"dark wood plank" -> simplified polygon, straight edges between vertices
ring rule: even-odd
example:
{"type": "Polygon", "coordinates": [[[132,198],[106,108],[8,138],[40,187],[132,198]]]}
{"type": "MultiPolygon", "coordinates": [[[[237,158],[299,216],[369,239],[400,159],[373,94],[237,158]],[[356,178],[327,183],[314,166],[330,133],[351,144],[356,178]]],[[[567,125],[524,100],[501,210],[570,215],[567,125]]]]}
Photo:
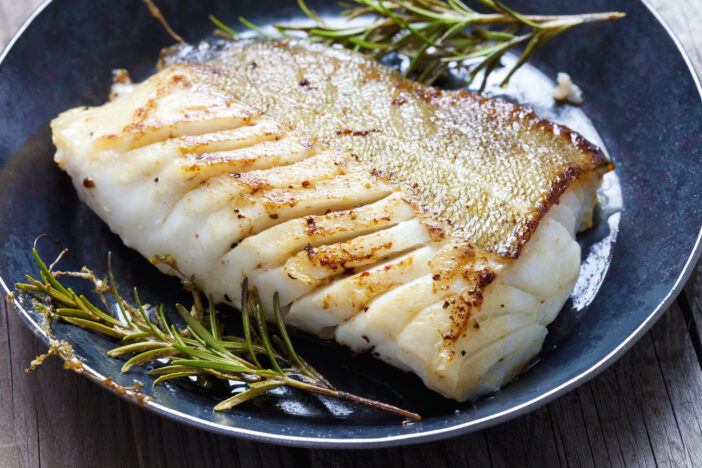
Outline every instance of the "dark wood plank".
{"type": "Polygon", "coordinates": [[[702,70],[702,35],[700,32],[700,25],[702,25],[702,5],[696,0],[681,1],[651,0],[650,2],[670,26],[683,45],[699,75],[702,70]]]}
{"type": "Polygon", "coordinates": [[[678,298],[678,302],[685,319],[687,328],[691,336],[698,360],[702,367],[702,260],[693,272],[682,294],[678,298]]]}
{"type": "Polygon", "coordinates": [[[528,466],[566,466],[566,461],[562,452],[558,450],[549,408],[544,406],[522,417],[485,430],[491,463],[495,467],[528,466]]]}
{"type": "Polygon", "coordinates": [[[582,391],[575,391],[557,400],[549,406],[555,428],[555,435],[561,459],[567,460],[569,465],[576,466],[593,466],[596,452],[593,448],[589,438],[581,398],[582,391]]]}
{"type": "Polygon", "coordinates": [[[446,459],[449,460],[452,466],[473,467],[494,467],[490,453],[488,440],[485,431],[470,434],[460,437],[449,439],[442,442],[443,448],[437,448],[437,453],[445,453],[446,459]]]}
{"type": "Polygon", "coordinates": [[[685,318],[676,304],[662,320],[671,322],[669,326],[657,327],[653,329],[651,335],[653,339],[655,352],[664,380],[667,397],[671,404],[680,435],[681,446],[673,448],[682,453],[684,459],[690,463],[702,463],[702,370],[690,336],[685,325],[685,318]]]}
{"type": "MultiPolygon", "coordinates": [[[[656,463],[666,463],[670,466],[689,466],[680,450],[682,442],[672,406],[668,398],[658,360],[654,350],[654,341],[649,333],[641,341],[630,354],[632,358],[622,363],[616,368],[618,372],[620,393],[609,397],[621,399],[625,406],[625,410],[628,417],[641,417],[656,463]]],[[[671,326],[670,318],[676,316],[670,312],[656,325],[656,329],[671,326]]],[[[638,448],[642,449],[643,441],[638,439],[638,448]]]]}
{"type": "Polygon", "coordinates": [[[488,449],[488,445],[484,434],[476,433],[448,440],[425,444],[401,447],[401,458],[405,467],[418,468],[424,468],[429,466],[444,467],[448,468],[456,466],[469,467],[484,467],[491,466],[488,449]]]}
{"type": "MultiPolygon", "coordinates": [[[[599,460],[617,466],[655,466],[655,459],[644,420],[642,408],[636,400],[635,388],[639,383],[635,380],[626,381],[628,371],[636,366],[636,361],[639,357],[639,347],[649,347],[646,338],[611,368],[584,388],[592,392],[592,400],[595,404],[589,408],[589,412],[595,412],[598,423],[603,433],[606,449],[604,453],[599,454],[599,460]]],[[[638,371],[630,372],[635,377],[644,375],[638,371]]],[[[648,401],[644,400],[643,405],[648,407],[648,401]]]]}
{"type": "Polygon", "coordinates": [[[44,0],[4,0],[0,2],[0,50],[8,42],[14,33],[29,15],[34,8],[40,4],[44,0]]]}
{"type": "Polygon", "coordinates": [[[300,463],[301,459],[306,461],[306,452],[300,449],[261,444],[221,436],[188,427],[164,418],[158,417],[139,407],[130,404],[130,413],[133,432],[130,438],[138,452],[139,465],[148,467],[173,466],[209,466],[213,467],[222,466],[236,467],[241,466],[276,466],[293,467],[306,466],[307,463],[300,463]]]}
{"type": "Polygon", "coordinates": [[[26,405],[15,403],[14,387],[13,383],[15,379],[13,372],[12,358],[14,354],[10,351],[19,345],[11,340],[10,323],[6,309],[0,302],[0,355],[2,359],[0,367],[0,456],[9,466],[20,466],[29,456],[22,451],[27,449],[27,441],[19,438],[16,429],[16,420],[25,415],[19,414],[26,405]]]}
{"type": "Polygon", "coordinates": [[[136,459],[132,450],[132,437],[124,437],[123,432],[130,436],[129,404],[100,389],[84,378],[63,370],[59,360],[51,360],[31,374],[25,372],[28,363],[37,355],[45,351],[45,346],[28,331],[17,315],[0,302],[0,321],[3,325],[3,338],[7,340],[8,347],[2,350],[2,359],[9,364],[1,370],[11,375],[11,381],[6,385],[4,376],[0,373],[0,386],[4,397],[7,386],[11,401],[1,411],[3,423],[9,422],[10,428],[3,432],[3,437],[10,437],[10,446],[19,446],[19,451],[13,449],[17,462],[16,466],[75,466],[75,463],[108,466],[134,466],[136,459]],[[5,411],[11,413],[6,418],[5,411]]]}
{"type": "MultiPolygon", "coordinates": [[[[393,447],[393,448],[369,450],[312,450],[308,451],[309,466],[316,468],[342,468],[359,466],[362,467],[373,467],[378,466],[387,467],[404,466],[404,460],[401,448],[393,447]]],[[[434,457],[437,461],[438,466],[441,466],[443,457],[434,457]]],[[[423,447],[428,447],[432,444],[427,444],[423,447]]]]}

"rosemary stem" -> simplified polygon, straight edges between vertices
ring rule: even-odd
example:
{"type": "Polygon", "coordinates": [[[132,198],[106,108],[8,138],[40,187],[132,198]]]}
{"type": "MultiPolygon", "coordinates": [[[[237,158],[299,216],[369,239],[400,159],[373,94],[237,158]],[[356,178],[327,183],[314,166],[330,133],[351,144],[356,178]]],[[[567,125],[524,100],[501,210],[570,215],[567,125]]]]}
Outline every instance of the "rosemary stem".
{"type": "MultiPolygon", "coordinates": [[[[517,64],[513,66],[502,84],[504,86],[518,68],[538,50],[554,38],[578,25],[614,21],[626,15],[620,12],[608,12],[556,15],[522,15],[497,0],[475,0],[490,8],[492,12],[478,12],[469,7],[461,0],[353,0],[342,4],[346,9],[340,14],[349,19],[370,16],[369,21],[349,24],[338,27],[327,24],[305,4],[305,0],[297,0],[302,12],[314,21],[314,26],[275,25],[279,31],[297,31],[305,34],[309,41],[342,46],[378,59],[395,52],[411,59],[404,76],[418,75],[417,81],[429,86],[448,73],[446,63],[480,56],[482,60],[461,64],[470,71],[467,86],[471,85],[479,71],[484,70],[480,93],[485,89],[488,75],[499,66],[505,53],[529,41],[517,64]],[[528,31],[517,37],[525,27],[528,31]]],[[[244,23],[259,35],[266,36],[258,27],[249,23],[244,23]]],[[[214,18],[213,23],[218,26],[222,23],[214,18]]]]}
{"type": "Polygon", "coordinates": [[[122,345],[108,352],[109,356],[133,355],[123,364],[122,373],[165,357],[170,361],[167,365],[150,370],[149,374],[158,376],[154,384],[172,379],[201,375],[210,375],[220,379],[230,379],[248,383],[249,389],[215,405],[215,411],[225,410],[256,397],[273,388],[284,385],[340,399],[403,417],[408,421],[420,421],[419,415],[391,405],[337,390],[301,357],[294,350],[281,313],[278,294],[273,294],[274,314],[280,335],[269,335],[260,299],[255,288],[249,291],[245,279],[242,285],[242,313],[246,332],[244,338],[222,336],[212,297],[208,297],[208,329],[203,326],[205,319],[201,293],[191,280],[183,280],[183,286],[194,294],[194,313],[177,303],[176,309],[188,327],[181,333],[166,321],[162,305],[155,308],[163,330],[149,318],[135,287],[134,292],[135,308],[118,294],[108,255],[110,289],[127,323],[121,322],[95,306],[85,298],[60,284],[57,278],[61,276],[79,277],[94,282],[100,295],[99,281],[91,271],[84,267],[84,273],[70,272],[57,273],[47,269],[35,249],[35,257],[43,282],[26,275],[30,284],[18,283],[16,287],[27,292],[43,294],[48,298],[45,313],[77,326],[121,340],[122,345]],[[274,369],[264,369],[256,359],[256,354],[267,354],[274,369]],[[249,310],[253,313],[260,329],[255,337],[249,321],[249,310]],[[279,359],[292,367],[284,371],[278,364],[279,359]],[[236,354],[248,354],[253,363],[236,354]],[[291,376],[304,376],[305,382],[291,376]],[[273,347],[274,342],[281,352],[273,347]]]}
{"type": "MultiPolygon", "coordinates": [[[[537,23],[564,22],[569,22],[588,23],[613,21],[621,18],[625,16],[625,13],[621,12],[601,12],[599,13],[592,13],[576,15],[560,15],[552,16],[526,15],[523,17],[530,21],[537,23]]],[[[515,19],[506,15],[503,15],[503,23],[518,23],[515,19]]]]}
{"type": "Polygon", "coordinates": [[[421,417],[419,414],[405,410],[395,406],[353,394],[308,383],[293,379],[289,377],[284,377],[283,381],[285,385],[305,390],[310,392],[324,395],[344,400],[367,407],[403,417],[407,420],[412,422],[421,421],[421,417]]]}
{"type": "MultiPolygon", "coordinates": [[[[601,12],[597,13],[592,13],[576,15],[523,15],[523,18],[534,23],[539,23],[564,22],[590,23],[614,21],[625,16],[624,12],[601,12]]],[[[519,20],[512,16],[499,13],[493,14],[472,14],[463,16],[459,15],[454,15],[453,22],[466,22],[472,24],[521,24],[519,20]]]]}

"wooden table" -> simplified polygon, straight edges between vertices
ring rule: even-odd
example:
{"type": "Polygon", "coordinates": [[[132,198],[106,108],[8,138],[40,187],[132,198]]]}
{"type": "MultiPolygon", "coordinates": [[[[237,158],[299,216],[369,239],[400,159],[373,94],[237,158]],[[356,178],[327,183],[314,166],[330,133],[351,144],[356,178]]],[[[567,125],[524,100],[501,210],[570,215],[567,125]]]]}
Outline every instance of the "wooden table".
{"type": "MultiPolygon", "coordinates": [[[[37,466],[301,466],[350,466],[361,465],[434,467],[439,466],[610,466],[685,466],[702,465],[702,269],[700,263],[682,295],[653,328],[624,357],[594,380],[532,413],[490,429],[434,443],[398,448],[353,451],[311,450],[280,447],[219,436],[191,428],[154,415],[103,390],[79,376],[62,370],[58,359],[49,360],[39,371],[28,375],[23,371],[34,356],[45,352],[45,347],[22,323],[18,316],[4,304],[0,304],[0,467],[37,466]]],[[[680,37],[698,72],[702,72],[702,0],[650,0],[680,37]]],[[[0,45],[4,45],[39,0],[0,0],[0,45]]]]}

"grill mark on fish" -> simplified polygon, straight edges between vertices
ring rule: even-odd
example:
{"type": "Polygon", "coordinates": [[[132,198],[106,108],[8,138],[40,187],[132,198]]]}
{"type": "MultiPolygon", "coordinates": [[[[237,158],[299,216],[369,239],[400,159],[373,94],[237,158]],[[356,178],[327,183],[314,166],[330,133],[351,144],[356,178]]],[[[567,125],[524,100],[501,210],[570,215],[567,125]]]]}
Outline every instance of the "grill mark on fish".
{"type": "Polygon", "coordinates": [[[319,153],[301,144],[299,148],[289,148],[284,145],[295,144],[297,139],[290,137],[279,139],[267,139],[263,135],[257,143],[242,146],[235,149],[209,152],[198,154],[186,154],[185,157],[191,159],[191,165],[188,169],[195,171],[201,168],[216,165],[228,166],[224,169],[234,172],[242,173],[254,170],[264,170],[274,168],[280,168],[291,165],[314,156],[319,153]]]}
{"type": "Polygon", "coordinates": [[[323,284],[299,297],[292,302],[285,320],[300,324],[299,319],[304,316],[306,308],[320,307],[337,318],[342,323],[348,323],[360,314],[367,312],[377,298],[419,278],[424,275],[427,268],[426,261],[420,260],[436,251],[433,247],[426,246],[395,253],[383,258],[381,262],[359,268],[350,276],[337,276],[328,284],[323,284]],[[401,275],[393,279],[393,274],[401,275]]]}
{"type": "Polygon", "coordinates": [[[367,266],[352,276],[335,282],[336,290],[324,293],[315,291],[297,300],[302,302],[305,298],[319,294],[323,294],[322,309],[329,309],[332,302],[337,304],[346,302],[351,308],[350,315],[344,317],[343,321],[347,321],[370,305],[374,299],[380,295],[417,278],[425,274],[421,264],[416,261],[417,257],[425,247],[412,248],[409,252],[400,252],[389,257],[386,261],[367,266]],[[402,273],[402,279],[393,278],[393,274],[402,273]],[[406,271],[412,267],[418,267],[411,274],[406,271]]]}
{"type": "Polygon", "coordinates": [[[148,97],[145,104],[134,111],[132,118],[127,124],[115,133],[110,133],[97,136],[94,145],[98,150],[112,146],[126,152],[137,149],[172,138],[195,138],[204,134],[233,130],[257,124],[259,116],[245,108],[238,107],[234,101],[224,96],[213,96],[209,89],[204,91],[210,101],[205,105],[192,105],[181,110],[183,116],[168,127],[157,114],[161,100],[169,94],[180,91],[192,92],[201,88],[201,84],[195,83],[185,74],[175,71],[168,77],[160,81],[154,92],[148,97]],[[200,124],[204,119],[208,124],[207,131],[203,132],[200,124]],[[233,105],[239,112],[228,111],[233,105]]]}
{"type": "Polygon", "coordinates": [[[285,265],[285,271],[295,278],[299,278],[310,284],[318,284],[336,275],[349,273],[348,269],[357,267],[369,268],[386,260],[391,256],[397,256],[416,250],[427,243],[428,239],[420,236],[412,236],[416,221],[410,220],[378,230],[370,234],[357,236],[347,241],[323,245],[315,247],[309,244],[300,252],[290,258],[285,265]]]}
{"type": "Polygon", "coordinates": [[[285,250],[267,249],[264,253],[257,255],[263,267],[269,268],[283,265],[287,259],[303,249],[307,245],[315,247],[339,243],[361,236],[375,233],[395,226],[401,222],[415,218],[415,213],[411,211],[405,202],[398,193],[394,193],[378,201],[348,210],[331,212],[320,215],[307,215],[303,217],[292,219],[274,226],[246,239],[241,245],[241,249],[250,249],[250,244],[272,244],[278,239],[288,239],[285,250]]]}
{"type": "MultiPolygon", "coordinates": [[[[246,179],[236,178],[229,174],[224,174],[204,181],[205,188],[219,183],[225,190],[225,194],[220,203],[209,216],[220,216],[230,211],[232,217],[237,217],[236,230],[229,232],[229,238],[238,242],[246,237],[253,236],[284,222],[304,216],[322,215],[330,206],[336,209],[347,209],[357,205],[358,199],[352,198],[358,191],[353,189],[354,184],[358,184],[359,175],[342,176],[320,182],[321,191],[328,190],[321,196],[315,191],[299,187],[291,189],[285,188],[266,187],[246,179]],[[313,203],[300,212],[299,205],[313,203]],[[346,185],[338,185],[341,180],[345,181],[346,185]],[[321,201],[325,202],[324,206],[317,206],[321,201]],[[233,206],[240,206],[235,210],[233,206]],[[269,215],[276,214],[275,218],[269,215]]],[[[167,226],[178,205],[185,202],[199,186],[184,194],[174,205],[160,225],[167,226]]],[[[369,204],[387,196],[388,192],[381,189],[375,192],[367,190],[363,192],[369,204]]],[[[228,248],[219,253],[218,258],[222,258],[234,249],[228,248]]]]}
{"type": "MultiPolygon", "coordinates": [[[[294,175],[296,164],[308,164],[309,158],[320,157],[332,158],[328,161],[319,161],[323,164],[327,164],[331,172],[317,171],[307,178],[316,182],[331,179],[338,175],[343,175],[346,162],[340,157],[334,158],[334,153],[314,151],[310,151],[301,161],[289,161],[285,164],[280,165],[272,164],[268,168],[245,171],[245,167],[240,166],[240,161],[225,160],[221,161],[213,161],[206,156],[198,158],[199,155],[188,153],[183,157],[194,159],[195,165],[187,165],[181,169],[192,173],[190,185],[182,195],[181,199],[186,197],[204,181],[220,176],[228,174],[238,179],[242,187],[241,194],[247,192],[252,195],[261,192],[269,191],[273,189],[295,189],[291,185],[282,183],[271,184],[266,177],[282,170],[294,175]],[[233,170],[240,171],[232,174],[233,170]]],[[[256,132],[256,141],[252,142],[252,137],[246,137],[242,140],[235,140],[229,143],[229,147],[237,147],[233,150],[231,149],[205,154],[215,154],[227,151],[234,151],[251,150],[260,144],[270,143],[274,139],[266,132],[262,133],[256,132]]],[[[157,178],[161,178],[164,172],[171,170],[172,166],[183,161],[176,159],[161,171],[157,178]]],[[[310,185],[309,180],[304,180],[297,189],[303,188],[308,189],[310,185]]],[[[285,221],[276,213],[268,215],[271,219],[285,221]]],[[[291,191],[291,200],[296,197],[291,191]]],[[[163,225],[168,219],[168,215],[162,222],[163,225]]],[[[178,203],[177,199],[173,205],[178,203]]]]}

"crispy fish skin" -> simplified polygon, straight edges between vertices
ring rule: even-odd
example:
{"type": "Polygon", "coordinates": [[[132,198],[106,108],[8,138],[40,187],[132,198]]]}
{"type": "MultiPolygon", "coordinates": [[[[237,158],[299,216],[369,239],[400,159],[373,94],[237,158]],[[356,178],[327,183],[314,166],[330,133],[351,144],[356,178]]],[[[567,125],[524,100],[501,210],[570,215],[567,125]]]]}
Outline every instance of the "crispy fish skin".
{"type": "MultiPolygon", "coordinates": [[[[466,234],[442,228],[431,211],[423,210],[415,192],[397,177],[390,179],[378,160],[369,165],[370,157],[327,145],[317,134],[284,125],[276,116],[212,79],[220,73],[210,65],[183,63],[170,66],[101,107],[69,109],[51,122],[57,162],[71,177],[79,196],[130,246],[149,258],[170,253],[180,271],[219,301],[238,305],[242,278],[258,289],[268,312],[274,290],[279,292],[286,323],[361,351],[367,351],[395,366],[417,373],[429,388],[460,401],[490,393],[512,379],[540,350],[550,324],[569,295],[579,273],[580,251],[574,233],[588,222],[602,175],[599,169],[579,174],[537,224],[517,259],[491,252],[466,239],[466,234]]],[[[445,174],[437,170],[430,183],[441,186],[445,174]]],[[[167,265],[160,265],[163,272],[172,273],[167,265]]]]}
{"type": "Polygon", "coordinates": [[[442,223],[444,227],[479,248],[507,258],[516,258],[544,215],[573,181],[592,170],[602,174],[613,169],[613,165],[598,148],[568,128],[539,118],[531,109],[496,99],[489,99],[465,90],[447,91],[414,83],[374,60],[347,50],[287,40],[283,41],[237,41],[222,47],[180,47],[165,54],[164,63],[195,62],[207,64],[214,72],[202,77],[214,86],[272,116],[289,130],[303,130],[325,144],[354,153],[364,162],[414,195],[427,215],[442,223]]]}

